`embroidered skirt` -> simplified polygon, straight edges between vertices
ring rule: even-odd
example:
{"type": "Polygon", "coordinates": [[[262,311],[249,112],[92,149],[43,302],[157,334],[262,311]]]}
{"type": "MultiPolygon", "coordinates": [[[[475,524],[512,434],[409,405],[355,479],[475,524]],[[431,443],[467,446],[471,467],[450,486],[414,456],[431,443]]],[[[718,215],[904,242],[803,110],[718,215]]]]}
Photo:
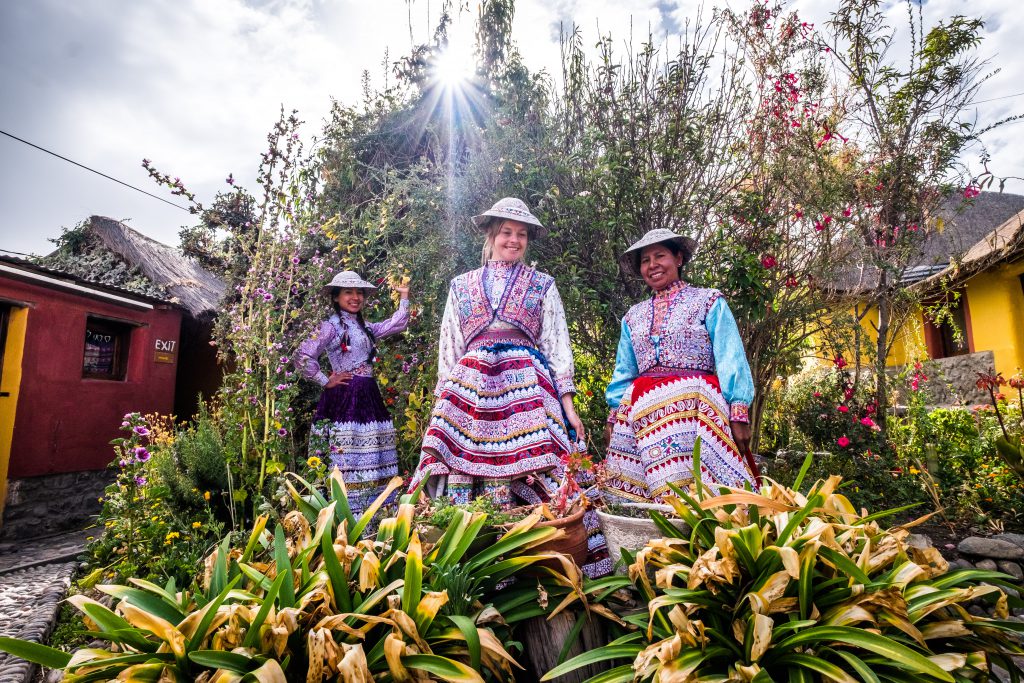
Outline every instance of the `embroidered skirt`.
{"type": "Polygon", "coordinates": [[[687,485],[693,480],[693,452],[695,440],[700,437],[701,478],[705,483],[741,487],[748,483],[756,490],[756,481],[733,439],[728,418],[729,410],[716,376],[694,373],[681,376],[642,376],[636,379],[624,396],[614,415],[613,430],[605,465],[607,479],[603,493],[605,501],[610,503],[653,502],[670,493],[668,484],[687,485]]]}
{"type": "Polygon", "coordinates": [[[570,445],[559,397],[543,356],[534,348],[516,344],[498,343],[473,348],[460,360],[443,384],[424,437],[420,461],[409,488],[415,488],[424,477],[437,477],[440,485],[427,485],[431,496],[449,495],[458,503],[483,494],[491,495],[499,505],[512,505],[517,499],[525,503],[540,502],[547,497],[542,482],[530,475],[559,467],[568,456],[570,445]]]}
{"type": "Polygon", "coordinates": [[[325,389],[317,405],[310,434],[310,455],[316,455],[322,459],[329,455],[329,465],[340,470],[346,485],[350,507],[357,517],[381,494],[389,480],[397,475],[396,431],[374,378],[355,375],[347,385],[325,389]]]}

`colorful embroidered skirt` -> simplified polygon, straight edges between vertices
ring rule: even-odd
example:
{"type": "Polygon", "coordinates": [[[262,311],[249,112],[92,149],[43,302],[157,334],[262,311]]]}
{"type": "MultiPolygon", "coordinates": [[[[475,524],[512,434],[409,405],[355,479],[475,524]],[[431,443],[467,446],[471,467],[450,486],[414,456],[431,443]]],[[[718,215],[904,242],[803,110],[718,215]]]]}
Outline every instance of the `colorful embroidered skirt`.
{"type": "Polygon", "coordinates": [[[559,467],[569,453],[570,444],[559,398],[543,356],[535,349],[522,345],[498,343],[471,349],[457,364],[443,384],[424,437],[420,461],[409,488],[415,488],[424,477],[438,477],[444,486],[427,488],[432,496],[447,495],[459,503],[484,494],[492,495],[498,504],[511,505],[517,498],[524,503],[541,502],[546,496],[543,486],[530,475],[559,467]]]}
{"type": "Polygon", "coordinates": [[[356,375],[345,385],[324,390],[316,409],[310,435],[310,453],[323,459],[328,455],[330,466],[339,468],[345,482],[351,509],[357,516],[380,495],[389,480],[397,475],[396,432],[375,380],[371,377],[356,375]]]}
{"type": "Polygon", "coordinates": [[[607,478],[603,495],[607,503],[652,502],[671,492],[667,484],[686,485],[693,480],[693,451],[696,438],[700,437],[701,476],[705,483],[741,487],[748,483],[756,490],[756,481],[733,439],[728,418],[729,410],[716,376],[695,373],[685,376],[642,376],[636,379],[624,396],[614,416],[613,431],[605,466],[607,478]]]}

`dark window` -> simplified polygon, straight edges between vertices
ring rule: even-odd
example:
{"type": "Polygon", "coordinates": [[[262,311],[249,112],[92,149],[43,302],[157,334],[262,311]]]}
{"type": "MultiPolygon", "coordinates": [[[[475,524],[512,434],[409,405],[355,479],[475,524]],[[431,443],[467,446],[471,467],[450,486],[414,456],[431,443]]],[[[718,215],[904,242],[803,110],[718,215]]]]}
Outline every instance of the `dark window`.
{"type": "Polygon", "coordinates": [[[966,306],[966,293],[962,291],[955,298],[951,297],[941,310],[940,314],[935,318],[925,317],[925,335],[930,357],[934,359],[952,357],[970,353],[969,342],[968,316],[966,306]]]}
{"type": "Polygon", "coordinates": [[[125,380],[127,365],[132,326],[96,318],[88,317],[84,343],[83,378],[115,380],[125,380]]]}
{"type": "Polygon", "coordinates": [[[11,305],[0,303],[0,390],[2,390],[3,384],[3,375],[4,359],[7,339],[8,329],[11,312],[11,305]]]}

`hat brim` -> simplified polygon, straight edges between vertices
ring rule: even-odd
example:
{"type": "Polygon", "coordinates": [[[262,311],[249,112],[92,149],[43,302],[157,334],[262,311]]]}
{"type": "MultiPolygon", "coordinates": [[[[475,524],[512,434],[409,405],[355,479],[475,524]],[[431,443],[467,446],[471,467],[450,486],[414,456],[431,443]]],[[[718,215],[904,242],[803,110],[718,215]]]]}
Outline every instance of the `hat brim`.
{"type": "Polygon", "coordinates": [[[364,281],[360,284],[349,283],[337,284],[327,284],[321,288],[321,293],[330,297],[332,290],[336,288],[339,289],[351,288],[360,289],[365,289],[373,291],[377,289],[376,286],[364,281]]]}
{"type": "Polygon", "coordinates": [[[534,218],[534,220],[520,216],[511,216],[496,212],[488,211],[472,217],[472,222],[479,232],[487,232],[492,220],[498,219],[516,221],[528,226],[533,232],[536,237],[545,237],[548,233],[548,229],[534,218]]]}
{"type": "Polygon", "coordinates": [[[686,253],[684,264],[692,258],[698,246],[696,241],[690,237],[682,236],[675,236],[673,237],[644,244],[635,245],[626,250],[619,258],[620,265],[626,270],[631,271],[638,276],[640,276],[639,262],[641,253],[644,248],[660,244],[673,243],[682,251],[686,253]]]}

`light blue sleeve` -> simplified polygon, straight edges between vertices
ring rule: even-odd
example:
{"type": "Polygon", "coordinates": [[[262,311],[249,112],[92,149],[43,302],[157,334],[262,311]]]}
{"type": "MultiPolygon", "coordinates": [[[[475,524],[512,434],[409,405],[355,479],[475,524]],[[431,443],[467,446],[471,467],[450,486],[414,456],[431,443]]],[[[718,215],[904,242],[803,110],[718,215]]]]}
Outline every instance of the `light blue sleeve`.
{"type": "Polygon", "coordinates": [[[712,342],[717,374],[723,394],[730,407],[730,421],[749,422],[749,407],[754,397],[754,388],[753,379],[743,345],[735,319],[724,298],[720,297],[713,304],[704,322],[712,342]]]}
{"type": "Polygon", "coordinates": [[[606,391],[606,400],[609,407],[613,411],[618,407],[622,397],[633,381],[639,374],[638,365],[633,348],[630,330],[624,319],[621,325],[621,333],[616,355],[616,362],[611,381],[606,391]]]}

